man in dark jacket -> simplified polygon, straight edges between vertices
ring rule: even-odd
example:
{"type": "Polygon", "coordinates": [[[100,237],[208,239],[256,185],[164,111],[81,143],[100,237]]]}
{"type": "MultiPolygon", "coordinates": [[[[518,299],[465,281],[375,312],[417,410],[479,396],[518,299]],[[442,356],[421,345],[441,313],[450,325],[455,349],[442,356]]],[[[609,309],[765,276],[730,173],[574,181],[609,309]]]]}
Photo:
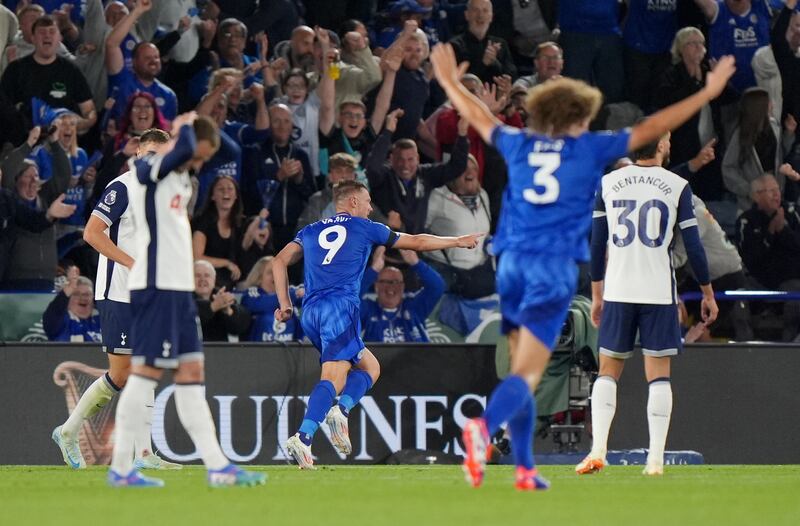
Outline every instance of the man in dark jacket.
{"type": "MultiPolygon", "coordinates": [[[[752,208],[741,215],[737,220],[738,248],[743,260],[751,275],[767,288],[788,291],[800,291],[800,212],[794,203],[782,202],[779,186],[775,178],[768,173],[751,182],[751,193],[754,204],[752,208]]],[[[796,302],[787,302],[784,308],[784,325],[783,341],[790,341],[797,336],[798,321],[800,323],[800,305],[796,302]]]]}
{"type": "Polygon", "coordinates": [[[450,159],[445,163],[419,164],[419,154],[415,143],[408,139],[401,139],[391,145],[391,137],[396,128],[398,115],[392,112],[387,118],[385,127],[379,136],[367,160],[367,175],[373,200],[379,210],[389,218],[388,225],[395,230],[401,230],[410,234],[416,234],[422,232],[426,218],[428,198],[432,190],[460,176],[466,170],[469,146],[466,136],[466,129],[460,128],[458,138],[453,147],[450,159]],[[391,147],[390,164],[384,163],[391,147]]]}
{"type": "Polygon", "coordinates": [[[241,184],[246,215],[257,215],[263,206],[269,209],[269,222],[273,229],[273,242],[276,250],[280,250],[293,239],[298,219],[310,196],[316,191],[308,156],[303,150],[295,146],[292,141],[293,126],[291,110],[285,104],[276,104],[269,109],[271,138],[257,148],[246,148],[246,159],[241,184]]]}
{"type": "MultiPolygon", "coordinates": [[[[50,228],[55,220],[70,217],[74,212],[77,206],[64,203],[65,194],[61,194],[56,200],[51,203],[46,212],[36,210],[19,201],[12,191],[0,187],[0,282],[2,282],[9,259],[12,247],[16,238],[17,227],[33,233],[39,233],[50,228]]],[[[2,179],[2,171],[0,171],[0,182],[2,179]]]]}

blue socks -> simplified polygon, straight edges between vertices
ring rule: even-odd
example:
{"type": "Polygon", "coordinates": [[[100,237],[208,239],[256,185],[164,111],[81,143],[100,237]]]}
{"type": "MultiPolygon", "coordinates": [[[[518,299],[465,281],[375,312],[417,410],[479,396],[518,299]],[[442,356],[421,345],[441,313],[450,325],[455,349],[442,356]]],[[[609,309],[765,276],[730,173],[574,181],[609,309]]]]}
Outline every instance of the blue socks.
{"type": "Polygon", "coordinates": [[[307,410],[299,430],[300,440],[306,445],[310,445],[314,435],[330,409],[336,396],[336,391],[332,383],[326,380],[321,380],[315,387],[310,394],[307,410]]]}
{"type": "Polygon", "coordinates": [[[502,424],[511,420],[529,401],[531,397],[528,385],[520,376],[511,375],[502,381],[495,389],[490,397],[485,411],[483,416],[490,436],[494,435],[499,429],[502,424]]]}
{"type": "Polygon", "coordinates": [[[372,386],[372,378],[367,372],[357,369],[352,371],[348,374],[346,383],[339,400],[339,407],[343,414],[347,417],[350,411],[359,401],[372,386]]]}
{"type": "Polygon", "coordinates": [[[534,468],[533,445],[533,436],[537,415],[535,398],[529,394],[528,398],[522,408],[508,421],[508,427],[511,437],[511,445],[515,460],[516,465],[529,469],[534,468]]]}

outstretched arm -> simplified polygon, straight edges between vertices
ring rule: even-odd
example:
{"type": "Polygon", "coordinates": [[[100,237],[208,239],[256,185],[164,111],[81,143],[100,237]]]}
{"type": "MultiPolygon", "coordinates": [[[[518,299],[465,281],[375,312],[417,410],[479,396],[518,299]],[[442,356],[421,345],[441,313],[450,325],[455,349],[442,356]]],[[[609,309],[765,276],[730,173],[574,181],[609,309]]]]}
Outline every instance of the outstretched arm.
{"type": "Polygon", "coordinates": [[[468,68],[468,63],[457,64],[454,50],[450,44],[439,44],[434,47],[430,57],[436,78],[461,116],[467,120],[472,127],[476,130],[486,143],[491,143],[491,131],[497,126],[502,124],[481,101],[461,84],[460,79],[468,68]]]}
{"type": "Polygon", "coordinates": [[[272,261],[272,269],[275,286],[279,301],[280,306],[275,312],[275,318],[280,321],[285,322],[291,318],[293,311],[292,303],[289,294],[288,267],[297,262],[303,257],[303,249],[301,245],[296,242],[289,242],[272,261]]]}
{"type": "Polygon", "coordinates": [[[709,102],[721,94],[736,69],[734,58],[730,56],[725,56],[720,58],[713,70],[708,73],[706,79],[706,84],[703,89],[688,97],[659,111],[633,127],[628,147],[630,151],[634,151],[654,141],[669,131],[673,130],[684,123],[709,102]]]}
{"type": "Polygon", "coordinates": [[[123,69],[124,65],[124,58],[120,46],[125,38],[131,31],[138,19],[152,7],[152,0],[139,0],[130,12],[118,22],[106,39],[105,46],[106,50],[105,63],[109,75],[115,75],[123,69]]]}
{"type": "Polygon", "coordinates": [[[392,248],[407,249],[418,251],[426,251],[441,250],[451,248],[463,248],[472,249],[477,246],[479,238],[483,237],[486,233],[478,233],[455,237],[445,237],[426,234],[418,234],[414,235],[404,234],[400,234],[400,236],[394,244],[392,248]]]}

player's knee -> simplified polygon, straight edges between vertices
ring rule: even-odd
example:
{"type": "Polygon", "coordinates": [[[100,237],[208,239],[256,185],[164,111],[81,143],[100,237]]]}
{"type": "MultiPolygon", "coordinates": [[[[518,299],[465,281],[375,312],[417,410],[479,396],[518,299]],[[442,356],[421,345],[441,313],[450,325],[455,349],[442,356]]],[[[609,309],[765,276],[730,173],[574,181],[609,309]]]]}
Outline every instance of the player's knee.
{"type": "Polygon", "coordinates": [[[369,375],[372,381],[373,386],[377,382],[380,376],[381,370],[379,362],[375,359],[374,362],[370,364],[366,371],[369,375]]]}
{"type": "Polygon", "coordinates": [[[109,367],[108,374],[114,385],[121,389],[126,385],[128,377],[130,376],[131,371],[129,363],[125,365],[119,364],[112,362],[109,367]]]}

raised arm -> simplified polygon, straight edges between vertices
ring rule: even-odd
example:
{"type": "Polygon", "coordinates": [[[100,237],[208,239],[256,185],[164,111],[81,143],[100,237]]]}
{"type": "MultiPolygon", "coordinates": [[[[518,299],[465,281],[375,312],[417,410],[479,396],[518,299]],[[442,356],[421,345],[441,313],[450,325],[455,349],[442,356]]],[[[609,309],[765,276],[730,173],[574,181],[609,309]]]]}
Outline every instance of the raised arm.
{"type": "Polygon", "coordinates": [[[323,67],[320,73],[320,80],[316,90],[321,102],[318,123],[318,128],[321,133],[326,136],[330,134],[334,126],[336,108],[334,108],[335,100],[335,81],[330,70],[334,57],[331,56],[329,46],[329,36],[326,30],[317,28],[317,37],[322,45],[323,53],[323,67]]]}
{"type": "Polygon", "coordinates": [[[130,12],[118,22],[106,39],[105,46],[106,51],[105,64],[109,75],[116,75],[124,68],[124,57],[120,46],[125,38],[131,31],[136,22],[141,16],[152,8],[152,0],[139,0],[130,12]]]}
{"type": "Polygon", "coordinates": [[[708,73],[706,79],[706,84],[701,90],[690,96],[657,112],[642,122],[633,127],[628,147],[629,151],[634,151],[662,136],[667,132],[673,130],[683,124],[705,105],[722,93],[728,81],[735,72],[735,65],[733,56],[725,56],[720,58],[713,70],[708,73]]]}
{"type": "Polygon", "coordinates": [[[706,18],[710,22],[716,18],[718,11],[718,5],[716,0],[695,0],[695,2],[706,18]]]}
{"type": "Polygon", "coordinates": [[[381,57],[381,66],[384,71],[382,84],[376,98],[372,115],[370,119],[370,123],[375,133],[380,133],[390,106],[395,84],[396,74],[402,63],[402,48],[398,48],[400,52],[394,53],[392,47],[381,57]]]}
{"type": "Polygon", "coordinates": [[[280,306],[275,312],[275,316],[276,320],[284,322],[290,319],[293,312],[293,308],[289,293],[288,267],[297,262],[303,257],[303,249],[301,245],[294,241],[287,244],[281,251],[272,261],[272,269],[275,286],[279,301],[280,306]]]}
{"type": "Polygon", "coordinates": [[[481,101],[461,84],[460,79],[466,71],[469,65],[468,63],[457,64],[456,58],[453,48],[450,44],[438,44],[432,50],[430,59],[433,65],[435,77],[448,96],[451,102],[461,116],[467,120],[472,127],[476,130],[486,143],[490,143],[492,130],[497,126],[502,124],[481,101]]]}

